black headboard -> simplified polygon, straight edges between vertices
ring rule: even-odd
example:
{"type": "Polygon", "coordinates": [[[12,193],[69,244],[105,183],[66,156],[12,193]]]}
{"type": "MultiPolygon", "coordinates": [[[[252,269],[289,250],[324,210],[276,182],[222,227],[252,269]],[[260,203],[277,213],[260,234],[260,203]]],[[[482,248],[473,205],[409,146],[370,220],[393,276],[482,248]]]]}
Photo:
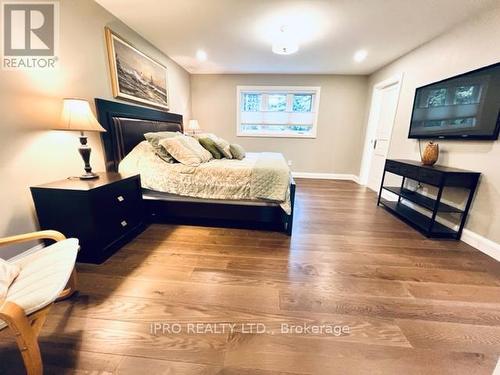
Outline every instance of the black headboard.
{"type": "Polygon", "coordinates": [[[136,145],[145,140],[143,135],[148,132],[171,131],[183,131],[183,119],[182,115],[167,112],[143,107],[96,98],[95,103],[99,122],[108,132],[101,133],[104,146],[106,162],[106,170],[116,172],[120,162],[136,145]]]}

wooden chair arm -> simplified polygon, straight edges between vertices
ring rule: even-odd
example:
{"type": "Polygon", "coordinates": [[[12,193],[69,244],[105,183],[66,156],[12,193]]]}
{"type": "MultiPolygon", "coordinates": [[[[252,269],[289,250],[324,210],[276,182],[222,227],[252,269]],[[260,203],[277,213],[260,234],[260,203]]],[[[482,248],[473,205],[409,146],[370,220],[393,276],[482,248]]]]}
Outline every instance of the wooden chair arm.
{"type": "Polygon", "coordinates": [[[2,238],[0,238],[0,246],[4,246],[13,244],[26,242],[35,240],[46,239],[51,239],[57,241],[61,241],[67,238],[61,233],[57,231],[53,230],[43,230],[45,231],[40,231],[24,234],[18,235],[2,238]]]}

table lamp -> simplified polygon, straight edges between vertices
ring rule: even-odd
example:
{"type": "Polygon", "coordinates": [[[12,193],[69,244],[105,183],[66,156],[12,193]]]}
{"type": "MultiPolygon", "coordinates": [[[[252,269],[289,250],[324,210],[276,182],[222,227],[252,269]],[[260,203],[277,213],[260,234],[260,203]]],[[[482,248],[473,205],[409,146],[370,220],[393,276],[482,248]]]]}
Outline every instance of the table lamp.
{"type": "Polygon", "coordinates": [[[189,120],[188,126],[188,130],[190,130],[192,135],[196,134],[196,131],[200,129],[200,128],[199,124],[197,120],[191,119],[193,120],[189,120]]]}
{"type": "Polygon", "coordinates": [[[91,149],[87,143],[87,136],[84,135],[84,131],[91,131],[104,132],[106,131],[99,123],[92,112],[89,104],[85,99],[65,98],[63,101],[63,109],[59,123],[55,130],[61,130],[80,131],[80,143],[79,152],[84,162],[85,174],[81,175],[80,178],[85,180],[99,178],[97,174],[93,173],[90,164],[90,159],[91,149]]]}

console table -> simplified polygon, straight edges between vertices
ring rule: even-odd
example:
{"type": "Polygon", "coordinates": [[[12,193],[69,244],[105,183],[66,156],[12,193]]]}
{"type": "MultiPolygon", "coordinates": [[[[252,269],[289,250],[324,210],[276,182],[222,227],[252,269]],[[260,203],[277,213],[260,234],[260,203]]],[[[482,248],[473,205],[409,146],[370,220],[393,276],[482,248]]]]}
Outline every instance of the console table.
{"type": "Polygon", "coordinates": [[[418,230],[428,237],[437,238],[443,238],[460,239],[478,182],[480,173],[442,166],[425,166],[416,161],[387,159],[385,165],[377,205],[382,204],[386,209],[418,230]],[[464,188],[468,190],[468,197],[464,207],[457,207],[441,202],[443,191],[446,187],[464,188]],[[430,197],[406,188],[405,183],[407,179],[434,186],[438,189],[436,197],[430,197]],[[458,230],[449,227],[435,220],[440,212],[455,213],[459,215],[458,230]],[[387,172],[403,177],[400,186],[385,186],[384,183],[387,172]],[[397,201],[388,200],[382,197],[382,193],[385,189],[398,197],[397,201]],[[421,207],[428,215],[415,209],[415,205],[421,207]],[[404,205],[405,201],[412,202],[404,205]]]}

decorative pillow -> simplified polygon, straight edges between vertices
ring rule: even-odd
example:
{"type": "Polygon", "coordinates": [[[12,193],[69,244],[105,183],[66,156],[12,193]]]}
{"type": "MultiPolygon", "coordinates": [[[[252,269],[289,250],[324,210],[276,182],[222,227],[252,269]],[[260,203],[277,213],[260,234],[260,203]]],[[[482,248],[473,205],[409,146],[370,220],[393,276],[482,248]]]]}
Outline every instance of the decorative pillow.
{"type": "Polygon", "coordinates": [[[211,139],[209,138],[199,138],[199,142],[201,145],[203,147],[210,152],[214,159],[221,159],[223,156],[218,149],[215,142],[211,139]]]}
{"type": "Polygon", "coordinates": [[[231,159],[233,158],[231,153],[230,150],[230,143],[225,140],[221,138],[217,137],[214,141],[218,150],[220,151],[225,158],[231,159]]]}
{"type": "Polygon", "coordinates": [[[185,165],[190,166],[199,166],[202,162],[201,158],[182,140],[182,137],[176,137],[172,138],[167,138],[159,140],[159,144],[164,147],[167,152],[176,160],[185,165]]]}
{"type": "Polygon", "coordinates": [[[244,159],[245,157],[245,151],[244,149],[241,145],[237,144],[231,144],[230,147],[230,152],[233,157],[234,158],[240,160],[244,159]]]}
{"type": "Polygon", "coordinates": [[[199,140],[200,139],[204,138],[208,138],[214,140],[216,140],[218,138],[215,134],[211,133],[197,133],[199,134],[194,134],[193,137],[199,140]]]}
{"type": "Polygon", "coordinates": [[[159,141],[163,139],[172,138],[177,136],[181,133],[175,132],[170,132],[167,131],[163,132],[150,132],[144,134],[145,139],[152,145],[156,153],[160,158],[169,163],[174,163],[175,159],[159,144],[159,141]]]}
{"type": "Polygon", "coordinates": [[[17,265],[8,262],[3,259],[0,259],[0,301],[5,299],[7,295],[8,290],[15,278],[19,275],[20,271],[20,267],[17,265]]]}
{"type": "Polygon", "coordinates": [[[199,142],[199,141],[192,137],[183,135],[179,137],[184,144],[188,147],[192,149],[200,158],[202,162],[202,163],[210,161],[212,158],[212,154],[203,147],[199,142]]]}

